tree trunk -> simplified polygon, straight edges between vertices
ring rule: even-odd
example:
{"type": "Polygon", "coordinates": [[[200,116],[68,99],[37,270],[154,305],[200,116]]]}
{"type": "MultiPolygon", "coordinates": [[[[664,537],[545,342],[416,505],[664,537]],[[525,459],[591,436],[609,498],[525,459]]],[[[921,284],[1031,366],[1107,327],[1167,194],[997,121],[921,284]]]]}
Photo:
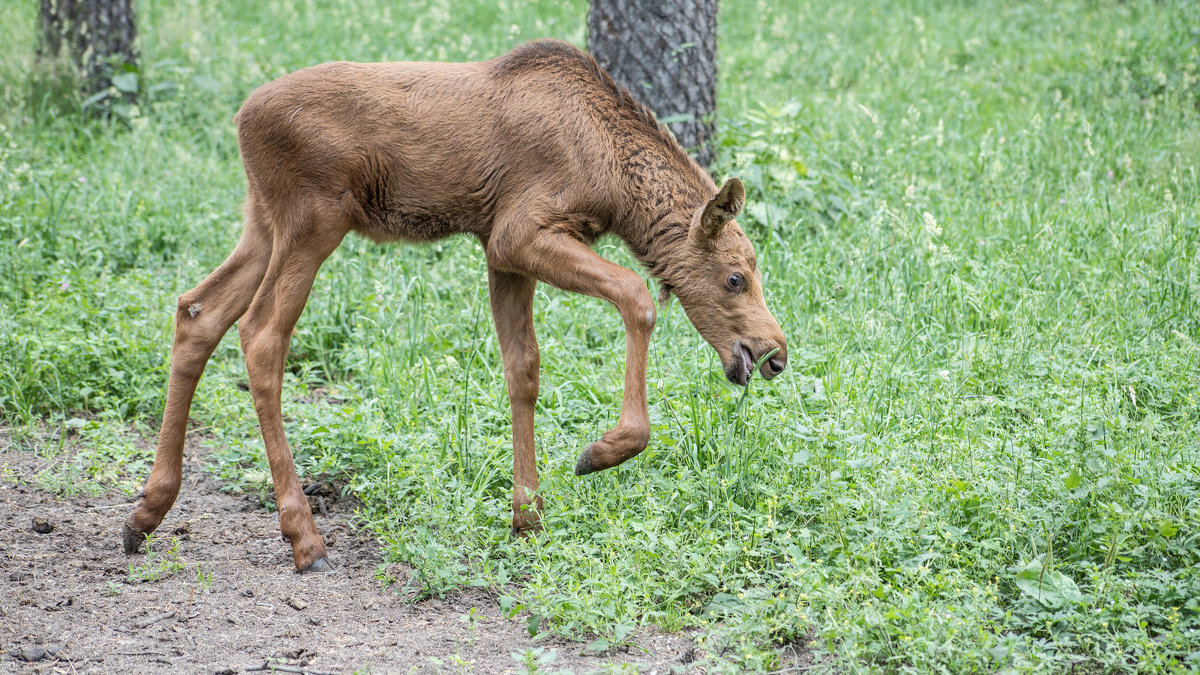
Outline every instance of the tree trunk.
{"type": "MultiPolygon", "coordinates": [[[[40,25],[41,29],[38,58],[50,60],[63,59],[71,64],[81,79],[85,93],[90,94],[106,91],[111,84],[113,75],[126,70],[136,70],[137,54],[133,44],[136,34],[132,0],[41,0],[40,25]]],[[[126,86],[123,91],[126,95],[131,93],[126,86]]]]}
{"type": "Polygon", "coordinates": [[[613,77],[653,110],[659,118],[667,120],[672,131],[683,146],[689,149],[701,164],[706,166],[712,161],[716,88],[716,28],[717,0],[591,0],[588,18],[588,47],[595,58],[613,77]]]}

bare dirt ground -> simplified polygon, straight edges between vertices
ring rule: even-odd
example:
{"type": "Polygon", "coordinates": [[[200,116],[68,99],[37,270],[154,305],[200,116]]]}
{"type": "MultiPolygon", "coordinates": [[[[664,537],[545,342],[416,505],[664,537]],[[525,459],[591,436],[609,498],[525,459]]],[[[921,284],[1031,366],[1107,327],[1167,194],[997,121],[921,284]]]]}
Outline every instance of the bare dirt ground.
{"type": "MultiPolygon", "coordinates": [[[[352,528],[353,500],[326,499],[327,515],[315,514],[338,571],[327,575],[294,574],[288,546],[281,541],[277,520],[252,497],[224,494],[201,468],[199,448],[188,443],[181,496],[159,530],[156,558],[123,556],[120,537],[121,524],[134,504],[124,495],[59,498],[28,483],[46,462],[35,454],[15,449],[0,436],[0,671],[140,673],[175,672],[235,673],[271,669],[294,673],[351,672],[526,672],[525,662],[512,656],[542,647],[540,672],[593,672],[626,663],[643,673],[686,672],[697,669],[692,641],[685,636],[642,631],[627,650],[598,655],[582,654],[584,644],[553,638],[530,639],[524,617],[506,618],[492,592],[468,589],[442,598],[413,603],[400,582],[388,588],[375,577],[381,560],[375,542],[352,528]],[[169,552],[172,537],[179,540],[177,553],[169,552]],[[157,579],[141,581],[130,577],[157,575],[157,579]]],[[[402,581],[407,570],[393,567],[388,572],[402,581]]]]}

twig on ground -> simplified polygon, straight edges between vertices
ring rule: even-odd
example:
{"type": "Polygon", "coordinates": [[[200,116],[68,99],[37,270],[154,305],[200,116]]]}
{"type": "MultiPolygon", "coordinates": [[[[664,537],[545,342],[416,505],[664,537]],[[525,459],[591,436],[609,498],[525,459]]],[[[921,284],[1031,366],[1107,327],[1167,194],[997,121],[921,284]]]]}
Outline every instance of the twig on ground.
{"type": "Polygon", "coordinates": [[[271,670],[283,672],[296,673],[303,675],[333,675],[331,672],[311,670],[303,667],[291,666],[280,664],[273,664],[268,661],[261,666],[246,668],[247,672],[256,671],[267,671],[271,670]]]}
{"type": "Polygon", "coordinates": [[[84,509],[91,510],[111,509],[116,508],[128,508],[128,502],[122,502],[117,504],[95,505],[85,505],[84,509]]]}
{"type": "Polygon", "coordinates": [[[137,623],[136,626],[139,629],[144,629],[155,623],[175,617],[177,612],[174,610],[161,614],[152,616],[137,623]]]}

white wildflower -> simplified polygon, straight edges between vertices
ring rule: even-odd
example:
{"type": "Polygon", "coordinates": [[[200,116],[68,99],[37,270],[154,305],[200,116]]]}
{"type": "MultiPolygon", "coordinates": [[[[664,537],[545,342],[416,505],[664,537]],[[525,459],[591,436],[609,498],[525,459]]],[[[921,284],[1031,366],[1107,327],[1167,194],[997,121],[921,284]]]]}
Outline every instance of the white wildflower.
{"type": "Polygon", "coordinates": [[[931,213],[926,211],[922,216],[924,223],[924,230],[930,237],[937,237],[942,235],[942,230],[934,217],[931,213]]]}

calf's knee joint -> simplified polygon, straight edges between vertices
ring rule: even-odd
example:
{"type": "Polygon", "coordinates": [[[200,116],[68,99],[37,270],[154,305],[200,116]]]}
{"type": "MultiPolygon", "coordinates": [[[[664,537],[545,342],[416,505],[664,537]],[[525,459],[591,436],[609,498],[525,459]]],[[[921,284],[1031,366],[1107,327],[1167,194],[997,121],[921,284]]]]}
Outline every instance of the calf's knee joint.
{"type": "Polygon", "coordinates": [[[626,312],[625,320],[629,327],[646,332],[652,331],[656,322],[656,308],[648,292],[640,278],[637,278],[637,283],[629,290],[624,303],[624,308],[626,312]]]}

